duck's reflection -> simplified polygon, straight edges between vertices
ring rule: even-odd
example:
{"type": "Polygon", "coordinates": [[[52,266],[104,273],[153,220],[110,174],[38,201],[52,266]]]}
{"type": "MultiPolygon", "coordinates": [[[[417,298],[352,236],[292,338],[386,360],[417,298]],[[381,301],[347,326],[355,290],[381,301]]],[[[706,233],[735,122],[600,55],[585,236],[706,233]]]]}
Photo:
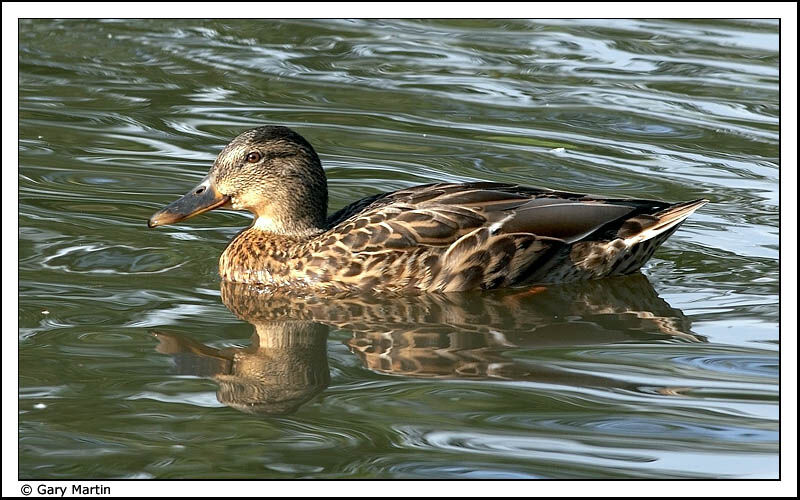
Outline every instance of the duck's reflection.
{"type": "Polygon", "coordinates": [[[631,342],[680,341],[697,342],[705,339],[691,333],[688,318],[661,299],[643,274],[591,282],[485,293],[431,294],[409,297],[307,297],[279,295],[245,285],[223,282],[220,289],[223,302],[238,317],[254,325],[255,330],[249,348],[214,349],[177,333],[157,332],[159,352],[172,355],[181,374],[211,377],[219,383],[218,398],[222,403],[245,412],[261,414],[290,414],[329,385],[330,379],[326,349],[329,326],[352,333],[347,344],[370,370],[387,374],[417,377],[459,378],[497,378],[583,386],[620,387],[624,384],[609,378],[560,369],[557,364],[518,361],[512,351],[631,342]]]}
{"type": "Polygon", "coordinates": [[[328,326],[311,321],[261,321],[255,318],[249,321],[256,327],[249,347],[216,349],[197,342],[183,335],[169,332],[153,332],[159,341],[157,352],[173,355],[178,373],[212,378],[220,384],[216,396],[221,403],[244,412],[258,414],[290,414],[329,385],[330,379],[326,348],[328,326]]]}

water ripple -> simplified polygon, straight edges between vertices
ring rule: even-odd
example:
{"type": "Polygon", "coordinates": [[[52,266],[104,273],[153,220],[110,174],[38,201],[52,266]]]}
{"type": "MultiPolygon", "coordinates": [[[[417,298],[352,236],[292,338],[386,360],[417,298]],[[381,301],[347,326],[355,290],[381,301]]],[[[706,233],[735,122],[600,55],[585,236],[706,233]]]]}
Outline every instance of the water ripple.
{"type": "MultiPolygon", "coordinates": [[[[521,19],[349,20],[142,20],[22,19],[19,24],[19,239],[20,477],[61,479],[96,478],[689,478],[774,477],[777,472],[778,388],[779,29],[773,20],[525,20],[521,19]],[[648,330],[609,339],[593,331],[602,319],[554,311],[546,329],[565,333],[542,345],[538,329],[496,348],[472,353],[495,357],[486,369],[512,363],[526,374],[522,380],[493,376],[442,380],[372,371],[348,348],[358,332],[333,328],[326,342],[331,384],[290,416],[265,418],[241,413],[218,402],[214,381],[176,374],[169,358],[157,352],[151,328],[168,327],[197,339],[191,348],[229,353],[253,347],[254,325],[241,321],[221,303],[216,261],[225,244],[250,219],[223,210],[154,232],[144,226],[153,211],[190,189],[207,171],[222,146],[242,129],[275,122],[298,129],[315,146],[327,171],[334,210],[362,196],[427,182],[482,180],[528,184],[567,190],[669,200],[710,199],[658,252],[643,272],[693,340],[648,330]]],[[[651,310],[605,311],[603,317],[644,319],[651,310]]],[[[444,348],[436,356],[464,354],[444,348]]]]}

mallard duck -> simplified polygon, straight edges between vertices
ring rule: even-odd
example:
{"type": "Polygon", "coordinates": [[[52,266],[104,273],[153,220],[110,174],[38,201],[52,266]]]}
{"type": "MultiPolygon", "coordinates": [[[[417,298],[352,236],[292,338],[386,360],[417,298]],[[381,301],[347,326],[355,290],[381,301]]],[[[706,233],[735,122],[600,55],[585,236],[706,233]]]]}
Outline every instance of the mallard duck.
{"type": "Polygon", "coordinates": [[[326,177],[319,158],[311,144],[291,129],[280,126],[264,126],[245,131],[231,141],[220,153],[206,177],[185,195],[151,216],[147,225],[152,228],[177,222],[216,208],[247,210],[255,215],[253,222],[230,242],[218,262],[222,279],[285,290],[348,292],[446,292],[593,279],[636,272],[689,215],[708,202],[704,199],[674,204],[651,200],[608,198],[504,183],[482,182],[428,184],[363,198],[327,216],[328,191],[326,177]]]}

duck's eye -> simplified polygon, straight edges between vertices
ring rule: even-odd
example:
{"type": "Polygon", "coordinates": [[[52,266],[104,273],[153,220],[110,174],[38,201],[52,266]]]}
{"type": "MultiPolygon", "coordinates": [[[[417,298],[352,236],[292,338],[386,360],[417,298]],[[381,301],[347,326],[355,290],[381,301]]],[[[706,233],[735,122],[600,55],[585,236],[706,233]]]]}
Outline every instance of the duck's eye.
{"type": "Polygon", "coordinates": [[[255,151],[247,154],[246,159],[247,162],[251,163],[255,163],[259,161],[262,157],[262,156],[259,152],[255,151]]]}

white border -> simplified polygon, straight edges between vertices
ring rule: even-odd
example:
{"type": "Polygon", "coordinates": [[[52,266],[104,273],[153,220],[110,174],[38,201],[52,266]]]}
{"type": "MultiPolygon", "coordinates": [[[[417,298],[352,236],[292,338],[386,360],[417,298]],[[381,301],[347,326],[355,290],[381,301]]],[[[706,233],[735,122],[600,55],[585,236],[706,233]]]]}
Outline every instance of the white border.
{"type": "Polygon", "coordinates": [[[797,4],[793,3],[788,10],[794,14],[781,19],[781,119],[780,220],[780,272],[781,286],[780,345],[781,443],[781,475],[790,495],[797,497],[797,368],[798,364],[797,347],[798,318],[797,313],[797,226],[798,222],[797,201],[798,186],[797,177],[797,4]]]}
{"type": "Polygon", "coordinates": [[[259,16],[274,18],[321,17],[449,17],[456,15],[461,18],[534,17],[561,17],[578,12],[584,17],[671,17],[782,18],[782,56],[781,79],[782,92],[781,201],[789,200],[781,215],[781,285],[782,418],[781,481],[685,481],[667,482],[645,481],[546,481],[540,482],[374,481],[272,481],[267,483],[254,481],[149,481],[45,482],[50,485],[110,485],[114,496],[308,496],[429,496],[443,495],[474,496],[572,496],[576,495],[625,497],[642,496],[796,496],[797,367],[797,319],[796,315],[797,275],[797,157],[796,152],[797,122],[797,3],[699,3],[691,2],[669,3],[460,3],[456,12],[452,3],[329,3],[325,2],[283,3],[7,3],[2,4],[3,145],[2,192],[2,284],[3,366],[2,490],[3,496],[22,496],[19,489],[26,483],[17,481],[17,412],[18,408],[17,323],[17,191],[18,112],[17,107],[17,19],[27,17],[172,17],[177,18],[259,16]]]}

